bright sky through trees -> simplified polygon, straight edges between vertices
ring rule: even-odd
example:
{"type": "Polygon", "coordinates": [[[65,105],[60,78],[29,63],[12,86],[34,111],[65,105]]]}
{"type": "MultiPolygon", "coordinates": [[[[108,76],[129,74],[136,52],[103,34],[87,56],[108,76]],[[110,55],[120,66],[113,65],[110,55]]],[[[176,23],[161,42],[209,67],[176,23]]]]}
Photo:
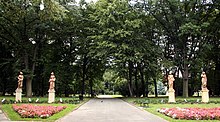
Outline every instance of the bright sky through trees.
{"type": "MultiPolygon", "coordinates": [[[[89,3],[89,2],[93,1],[94,2],[98,1],[96,0],[84,0],[89,3]]],[[[76,0],[77,4],[80,0],[76,0]]]]}

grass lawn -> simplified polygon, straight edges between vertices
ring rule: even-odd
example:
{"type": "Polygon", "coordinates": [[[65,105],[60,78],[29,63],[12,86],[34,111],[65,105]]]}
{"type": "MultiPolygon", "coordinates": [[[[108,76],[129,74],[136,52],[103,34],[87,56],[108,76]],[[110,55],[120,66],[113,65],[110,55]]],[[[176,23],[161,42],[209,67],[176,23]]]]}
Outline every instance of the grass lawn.
{"type": "MultiPolygon", "coordinates": [[[[21,118],[19,114],[13,110],[12,105],[13,104],[4,104],[0,105],[0,107],[10,120],[15,121],[45,121],[49,122],[48,121],[52,122],[64,116],[72,111],[81,105],[89,100],[89,98],[84,98],[84,101],[79,104],[63,104],[59,103],[53,104],[41,103],[43,104],[35,103],[23,103],[25,104],[32,104],[49,106],[66,106],[67,108],[60,112],[55,114],[50,117],[45,119],[39,118],[21,118]]],[[[10,99],[14,99],[14,97],[0,97],[0,101],[1,100],[4,98],[9,100],[10,99]]],[[[39,98],[41,100],[46,100],[49,98],[39,98]]],[[[66,100],[71,99],[73,98],[63,98],[63,100],[66,100]]],[[[22,100],[28,100],[28,98],[23,97],[22,100]]],[[[37,98],[32,98],[33,101],[37,99],[37,98]]],[[[58,100],[61,98],[55,98],[58,100]]],[[[18,103],[21,104],[22,104],[22,103],[18,103]]]]}
{"type": "MultiPolygon", "coordinates": [[[[149,107],[147,108],[143,108],[147,111],[151,113],[167,120],[170,122],[195,122],[199,120],[183,120],[173,119],[165,115],[158,112],[157,113],[157,109],[164,108],[171,108],[175,107],[186,108],[190,108],[194,107],[199,108],[210,108],[219,107],[220,105],[219,103],[217,104],[212,103],[208,104],[192,104],[188,103],[172,104],[163,104],[157,103],[159,104],[153,104],[149,103],[149,107]]],[[[133,104],[135,103],[132,103],[136,100],[141,99],[143,98],[124,98],[124,100],[133,104]]],[[[198,121],[207,122],[217,122],[217,121],[219,122],[219,120],[200,120],[198,121]]],[[[149,98],[149,100],[156,100],[161,101],[163,99],[168,99],[166,98],[149,98]]],[[[210,101],[220,101],[220,98],[210,98],[210,101]]],[[[185,99],[190,100],[188,99],[193,100],[197,101],[195,100],[200,99],[202,98],[187,98],[185,99]]],[[[185,98],[180,98],[176,98],[176,100],[184,100],[185,98]]],[[[138,106],[140,105],[136,104],[134,105],[138,106]]]]}

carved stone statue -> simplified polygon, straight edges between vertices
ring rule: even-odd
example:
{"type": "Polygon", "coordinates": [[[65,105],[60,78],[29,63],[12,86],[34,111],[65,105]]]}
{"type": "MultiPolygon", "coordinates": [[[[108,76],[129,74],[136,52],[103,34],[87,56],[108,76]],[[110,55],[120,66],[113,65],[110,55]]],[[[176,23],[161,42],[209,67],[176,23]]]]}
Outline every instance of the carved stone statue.
{"type": "Polygon", "coordinates": [[[23,84],[23,77],[24,79],[23,74],[21,71],[18,77],[18,88],[22,88],[23,84]]]}
{"type": "Polygon", "coordinates": [[[56,79],[54,74],[52,71],[49,81],[50,86],[49,84],[49,88],[48,93],[49,91],[48,99],[48,103],[53,103],[55,100],[55,88],[54,90],[55,86],[55,81],[56,79]]]}
{"type": "Polygon", "coordinates": [[[202,72],[201,76],[202,80],[201,78],[202,85],[201,86],[202,90],[207,90],[207,77],[205,72],[202,72]]]}
{"type": "Polygon", "coordinates": [[[168,102],[171,103],[175,103],[176,102],[175,99],[175,92],[174,94],[175,90],[173,88],[173,84],[175,80],[173,75],[171,74],[169,74],[167,78],[168,80],[169,89],[168,92],[168,102]]]}
{"type": "Polygon", "coordinates": [[[54,73],[52,72],[49,80],[50,86],[49,85],[49,90],[51,90],[55,88],[55,81],[56,79],[54,73]]]}
{"type": "Polygon", "coordinates": [[[21,71],[18,77],[17,76],[18,80],[18,86],[16,90],[14,91],[16,92],[15,97],[16,102],[22,102],[22,91],[23,81],[24,77],[22,72],[21,71]]]}
{"type": "Polygon", "coordinates": [[[169,89],[173,89],[173,83],[175,80],[172,74],[169,74],[168,77],[168,81],[169,89]]]}

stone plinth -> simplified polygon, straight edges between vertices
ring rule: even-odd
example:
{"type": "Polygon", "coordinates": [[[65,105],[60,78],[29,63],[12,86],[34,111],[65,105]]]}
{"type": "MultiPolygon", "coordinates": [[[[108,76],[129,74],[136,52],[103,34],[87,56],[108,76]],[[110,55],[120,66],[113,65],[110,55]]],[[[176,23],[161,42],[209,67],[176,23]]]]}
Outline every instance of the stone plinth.
{"type": "Polygon", "coordinates": [[[55,102],[55,90],[53,89],[49,89],[48,92],[49,92],[48,99],[48,103],[52,103],[55,102]]]}
{"type": "Polygon", "coordinates": [[[16,102],[22,102],[22,89],[21,88],[17,88],[16,91],[16,93],[15,98],[16,102]]]}
{"type": "Polygon", "coordinates": [[[202,102],[207,103],[209,102],[209,90],[207,88],[206,90],[202,90],[202,102]]]}
{"type": "Polygon", "coordinates": [[[175,99],[175,90],[173,89],[169,89],[168,92],[168,102],[171,103],[175,103],[176,102],[175,99]]]}

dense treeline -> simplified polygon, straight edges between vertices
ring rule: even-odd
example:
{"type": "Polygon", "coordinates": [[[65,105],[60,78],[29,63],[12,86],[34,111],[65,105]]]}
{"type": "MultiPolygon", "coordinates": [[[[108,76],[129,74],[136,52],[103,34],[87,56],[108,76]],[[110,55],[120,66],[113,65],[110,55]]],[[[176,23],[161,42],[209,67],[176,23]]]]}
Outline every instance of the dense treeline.
{"type": "Polygon", "coordinates": [[[149,94],[155,94],[155,96],[162,93],[161,87],[166,87],[166,76],[171,70],[175,77],[175,83],[176,95],[187,97],[200,90],[200,75],[202,71],[206,71],[208,78],[208,87],[211,95],[219,95],[220,81],[220,29],[220,3],[216,0],[128,0],[100,0],[94,3],[87,3],[83,0],[78,3],[68,0],[63,1],[59,0],[15,0],[11,1],[5,0],[0,0],[0,75],[0,91],[2,95],[8,94],[13,94],[17,86],[17,78],[19,70],[24,73],[24,86],[23,91],[29,98],[33,95],[38,96],[43,96],[47,94],[49,84],[48,82],[50,74],[53,71],[56,77],[56,94],[68,96],[71,94],[91,94],[91,96],[100,93],[108,93],[113,94],[118,93],[128,96],[146,96],[149,94]],[[162,81],[165,86],[161,85],[162,81]]]}

